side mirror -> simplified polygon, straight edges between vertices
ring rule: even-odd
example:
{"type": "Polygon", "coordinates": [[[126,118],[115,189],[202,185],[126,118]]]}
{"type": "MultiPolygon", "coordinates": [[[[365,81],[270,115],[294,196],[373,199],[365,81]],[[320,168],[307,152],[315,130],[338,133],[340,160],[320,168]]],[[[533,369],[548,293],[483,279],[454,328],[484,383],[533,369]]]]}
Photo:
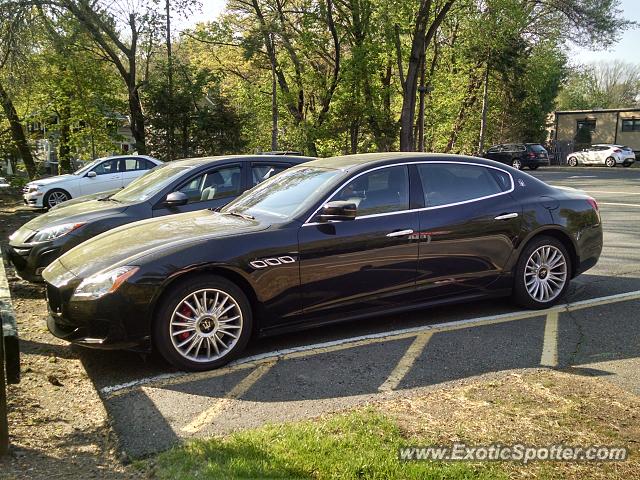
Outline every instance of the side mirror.
{"type": "Polygon", "coordinates": [[[319,218],[321,222],[325,222],[333,220],[347,221],[348,220],[355,220],[357,213],[357,207],[355,203],[347,201],[332,201],[325,204],[320,211],[319,218]]]}
{"type": "Polygon", "coordinates": [[[97,175],[95,171],[91,171],[89,172],[88,172],[86,176],[89,178],[95,178],[97,175]]]}
{"type": "Polygon", "coordinates": [[[165,205],[169,207],[173,207],[185,205],[188,203],[189,198],[185,193],[177,191],[178,192],[173,192],[168,194],[165,201],[165,205]]]}

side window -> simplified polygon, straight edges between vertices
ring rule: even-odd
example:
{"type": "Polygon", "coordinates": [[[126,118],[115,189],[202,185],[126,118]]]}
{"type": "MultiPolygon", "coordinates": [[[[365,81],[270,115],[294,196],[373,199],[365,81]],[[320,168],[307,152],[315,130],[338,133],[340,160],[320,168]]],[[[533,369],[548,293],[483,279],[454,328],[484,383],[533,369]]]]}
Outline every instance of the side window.
{"type": "Polygon", "coordinates": [[[128,172],[139,170],[141,170],[141,168],[139,168],[140,162],[144,161],[140,159],[131,158],[127,158],[123,160],[125,167],[124,165],[124,170],[128,172]]]}
{"type": "MultiPolygon", "coordinates": [[[[485,197],[503,192],[506,188],[499,184],[500,180],[490,171],[494,170],[480,166],[464,164],[445,164],[433,163],[431,164],[419,164],[418,169],[425,196],[425,206],[438,206],[456,203],[485,197]]],[[[501,181],[509,182],[507,190],[511,188],[509,176],[501,181]]]]}
{"type": "Polygon", "coordinates": [[[119,159],[114,159],[112,160],[108,160],[101,163],[94,167],[92,171],[93,171],[98,175],[103,175],[107,174],[118,173],[118,167],[119,159]]]}
{"type": "Polygon", "coordinates": [[[256,163],[252,163],[251,170],[251,186],[254,186],[271,177],[285,170],[291,166],[287,164],[276,164],[256,163]]]}
{"type": "Polygon", "coordinates": [[[493,146],[486,152],[489,153],[498,153],[500,150],[500,146],[493,146]]]}
{"type": "Polygon", "coordinates": [[[344,187],[333,199],[340,200],[353,201],[357,206],[357,215],[359,216],[400,211],[409,209],[409,191],[408,170],[406,166],[395,166],[376,170],[369,173],[362,175],[344,187]]]}
{"type": "Polygon", "coordinates": [[[148,170],[156,167],[156,164],[146,159],[139,159],[138,162],[138,170],[148,170]]]}
{"type": "Polygon", "coordinates": [[[184,193],[189,197],[189,203],[192,203],[239,195],[241,187],[241,169],[238,165],[213,169],[203,173],[190,180],[178,190],[184,193]]]}

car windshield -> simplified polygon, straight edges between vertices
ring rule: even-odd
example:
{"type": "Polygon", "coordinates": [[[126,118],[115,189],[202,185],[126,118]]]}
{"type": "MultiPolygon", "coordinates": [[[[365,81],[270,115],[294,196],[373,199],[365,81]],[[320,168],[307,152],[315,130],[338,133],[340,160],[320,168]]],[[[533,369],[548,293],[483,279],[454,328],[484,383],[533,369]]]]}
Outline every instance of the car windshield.
{"type": "Polygon", "coordinates": [[[104,158],[99,158],[82,167],[74,172],[72,173],[75,175],[81,175],[85,173],[102,161],[106,159],[104,158]]]}
{"type": "Polygon", "coordinates": [[[256,217],[261,216],[274,217],[278,219],[287,220],[294,218],[302,212],[309,208],[334,185],[334,180],[344,173],[339,170],[329,169],[306,166],[301,166],[289,169],[259,184],[223,208],[221,213],[237,213],[256,217]]]}
{"type": "Polygon", "coordinates": [[[170,163],[160,165],[132,182],[126,187],[110,197],[111,200],[126,203],[145,201],[163,189],[185,170],[193,169],[193,166],[185,165],[171,165],[170,163]]]}

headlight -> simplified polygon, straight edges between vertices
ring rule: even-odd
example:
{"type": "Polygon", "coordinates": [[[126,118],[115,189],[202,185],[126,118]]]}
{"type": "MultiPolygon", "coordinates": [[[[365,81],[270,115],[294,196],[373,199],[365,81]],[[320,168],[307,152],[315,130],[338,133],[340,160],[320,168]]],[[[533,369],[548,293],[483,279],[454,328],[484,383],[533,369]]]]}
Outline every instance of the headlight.
{"type": "Polygon", "coordinates": [[[41,185],[33,184],[28,184],[27,187],[27,193],[31,193],[39,191],[41,185]]]}
{"type": "Polygon", "coordinates": [[[50,227],[40,230],[30,239],[30,243],[36,243],[53,240],[63,236],[84,225],[86,223],[67,223],[56,226],[50,227]]]}
{"type": "Polygon", "coordinates": [[[73,297],[79,299],[96,299],[113,292],[117,290],[121,284],[138,271],[139,267],[133,266],[123,266],[111,270],[93,275],[83,280],[74,292],[73,297]]]}

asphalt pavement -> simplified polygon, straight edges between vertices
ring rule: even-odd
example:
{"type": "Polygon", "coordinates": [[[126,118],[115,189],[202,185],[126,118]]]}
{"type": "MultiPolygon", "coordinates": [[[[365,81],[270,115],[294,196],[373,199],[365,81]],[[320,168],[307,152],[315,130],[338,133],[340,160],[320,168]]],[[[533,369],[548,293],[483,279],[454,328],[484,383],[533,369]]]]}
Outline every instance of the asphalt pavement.
{"type": "Polygon", "coordinates": [[[196,375],[178,372],[154,356],[146,357],[127,352],[79,351],[85,367],[108,408],[125,452],[132,457],[140,457],[168,448],[181,439],[223,433],[271,422],[306,418],[415,389],[513,369],[546,367],[567,368],[614,382],[640,394],[640,237],[640,169],[614,168],[551,168],[530,172],[548,183],[581,189],[592,195],[600,205],[606,241],[600,262],[593,269],[573,280],[564,305],[552,311],[522,312],[506,299],[476,302],[398,315],[367,319],[253,341],[242,358],[233,365],[211,372],[196,375]]]}

